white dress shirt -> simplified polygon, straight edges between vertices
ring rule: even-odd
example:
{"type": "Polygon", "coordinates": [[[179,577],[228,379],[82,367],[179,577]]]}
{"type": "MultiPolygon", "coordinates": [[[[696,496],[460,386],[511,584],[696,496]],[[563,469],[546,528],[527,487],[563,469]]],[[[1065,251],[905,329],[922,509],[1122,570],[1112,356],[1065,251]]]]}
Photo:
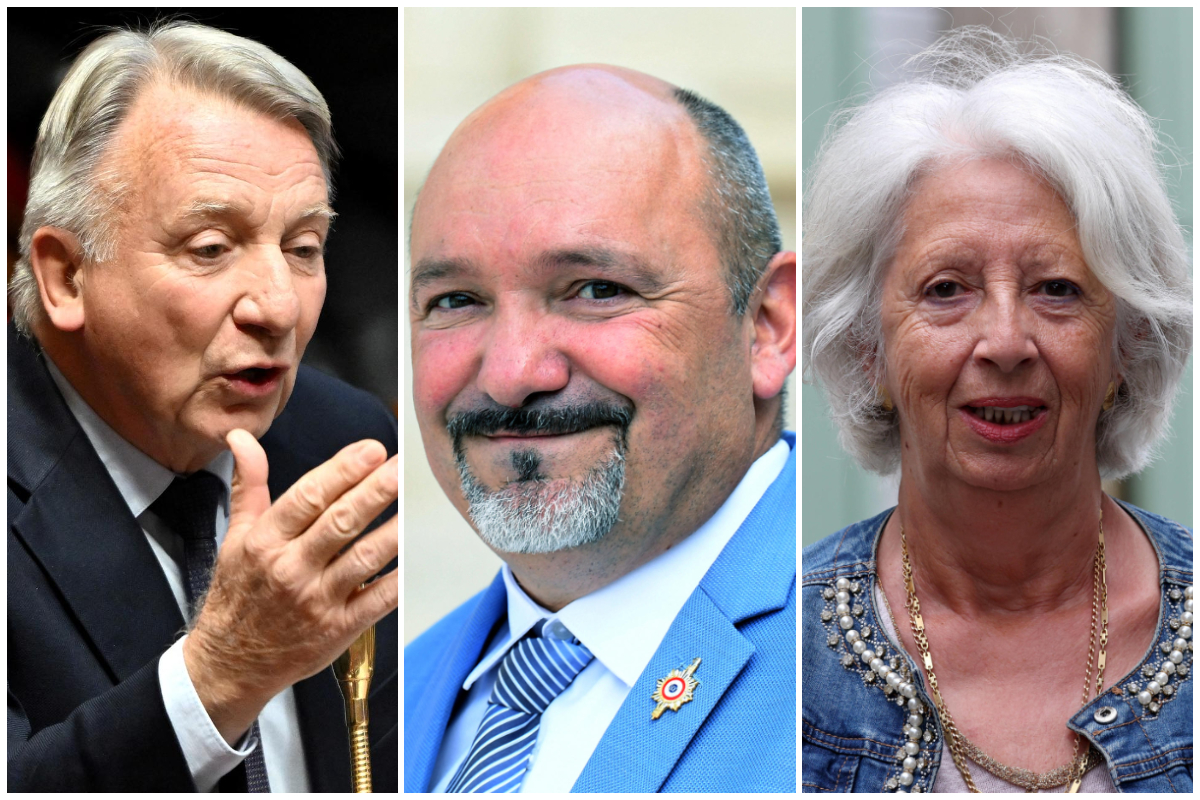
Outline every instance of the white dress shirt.
{"type": "MultiPolygon", "coordinates": [[[[107,469],[130,511],[142,529],[166,577],[182,615],[187,619],[186,598],[181,565],[184,559],[184,543],[149,508],[170,485],[177,474],[159,464],[111,429],[90,407],[47,356],[46,364],[68,407],[107,469]]],[[[198,790],[214,792],[218,780],[235,767],[259,744],[245,736],[237,749],[230,747],[218,732],[199,699],[186,668],[182,652],[184,637],[173,644],[160,659],[158,673],[165,707],[198,790]]],[[[266,704],[258,719],[265,763],[272,792],[309,791],[293,691],[290,686],[266,704]]],[[[223,541],[228,527],[228,493],[234,468],[232,452],[224,451],[203,468],[219,477],[227,490],[217,510],[216,529],[218,548],[223,541]]]]}
{"type": "MultiPolygon", "coordinates": [[[[610,584],[565,606],[556,614],[541,607],[522,590],[507,564],[501,569],[507,593],[507,621],[487,644],[484,656],[462,685],[469,692],[465,703],[448,727],[433,770],[433,791],[443,793],[467,754],[487,706],[501,661],[511,647],[544,619],[543,636],[561,639],[578,638],[596,657],[543,713],[531,763],[521,787],[521,792],[569,792],[634,684],[646,668],[674,620],[713,563],[786,464],[790,447],[782,440],[757,459],[724,504],[696,532],[656,558],[610,584]]],[[[647,715],[653,709],[650,697],[645,697],[647,715]]]]}

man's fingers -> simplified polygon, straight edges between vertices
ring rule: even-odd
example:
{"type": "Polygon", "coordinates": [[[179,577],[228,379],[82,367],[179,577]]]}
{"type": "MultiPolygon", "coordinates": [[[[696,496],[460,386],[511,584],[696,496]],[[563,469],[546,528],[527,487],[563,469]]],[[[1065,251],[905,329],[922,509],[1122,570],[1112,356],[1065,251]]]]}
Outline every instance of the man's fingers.
{"type": "Polygon", "coordinates": [[[284,535],[294,537],[304,532],[340,497],[370,474],[386,457],[386,451],[381,443],[373,440],[363,440],[344,448],[329,460],[307,473],[280,497],[271,511],[277,530],[284,535]]]}
{"type": "Polygon", "coordinates": [[[324,577],[334,597],[343,598],[349,595],[361,584],[369,580],[398,555],[398,517],[393,517],[378,528],[357,541],[330,564],[324,577]]]}
{"type": "Polygon", "coordinates": [[[268,473],[268,462],[264,451],[253,435],[243,429],[234,429],[227,434],[226,441],[235,459],[235,467],[231,490],[229,528],[231,532],[253,525],[261,515],[271,507],[271,501],[267,483],[268,473]]]}
{"type": "Polygon", "coordinates": [[[398,578],[399,570],[394,570],[356,592],[347,604],[346,609],[352,628],[357,631],[365,630],[368,626],[376,623],[398,607],[398,578]]]}
{"type": "Polygon", "coordinates": [[[390,505],[398,498],[398,455],[392,457],[367,477],[336,500],[303,538],[304,557],[315,566],[324,567],[345,547],[390,505]]]}

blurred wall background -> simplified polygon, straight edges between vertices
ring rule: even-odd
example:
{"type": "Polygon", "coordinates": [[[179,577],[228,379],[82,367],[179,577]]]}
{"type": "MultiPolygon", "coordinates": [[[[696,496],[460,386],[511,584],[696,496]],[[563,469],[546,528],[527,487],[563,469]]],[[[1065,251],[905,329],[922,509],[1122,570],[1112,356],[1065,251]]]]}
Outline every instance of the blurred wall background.
{"type": "MultiPolygon", "coordinates": [[[[831,113],[853,96],[888,86],[902,75],[903,60],[932,43],[943,30],[976,23],[1024,38],[1034,35],[1049,38],[1058,48],[1087,58],[1121,79],[1125,87],[1158,123],[1161,131],[1178,151],[1179,169],[1171,172],[1169,190],[1190,243],[1192,227],[1192,9],[1186,8],[804,8],[802,14],[802,164],[807,175],[831,113]]],[[[849,524],[878,513],[896,503],[898,477],[886,479],[859,469],[839,446],[821,388],[806,383],[802,387],[803,426],[802,453],[802,541],[805,546],[849,524]]],[[[1162,447],[1162,456],[1143,472],[1119,484],[1105,484],[1108,492],[1191,527],[1192,523],[1192,368],[1190,364],[1172,421],[1172,433],[1162,447]]]]}
{"type": "MultiPolygon", "coordinates": [[[[794,9],[660,9],[490,8],[486,9],[406,9],[404,14],[405,220],[409,218],[416,192],[450,133],[466,115],[502,89],[530,75],[566,64],[602,62],[640,70],[698,93],[727,109],[742,124],[762,160],[782,229],[785,249],[796,249],[796,18],[794,9]]],[[[488,584],[501,565],[447,500],[428,467],[411,403],[411,361],[405,324],[404,511],[404,635],[406,643],[488,584]]],[[[794,376],[789,386],[788,429],[796,429],[794,376]]]]}
{"type": "Polygon", "coordinates": [[[399,250],[397,182],[398,168],[398,11],[394,9],[342,9],[335,15],[303,10],[282,15],[277,9],[148,8],[136,10],[29,8],[7,10],[8,210],[7,216],[9,271],[14,263],[28,184],[28,172],[38,127],[53,95],[75,56],[110,26],[143,28],[163,17],[178,17],[220,28],[263,43],[301,69],[321,91],[331,109],[334,132],[343,154],[334,172],[336,220],[326,253],[328,292],[317,329],[303,362],[374,393],[395,413],[398,400],[398,278],[399,250]],[[314,26],[319,26],[320,37],[313,38],[314,26]]]}

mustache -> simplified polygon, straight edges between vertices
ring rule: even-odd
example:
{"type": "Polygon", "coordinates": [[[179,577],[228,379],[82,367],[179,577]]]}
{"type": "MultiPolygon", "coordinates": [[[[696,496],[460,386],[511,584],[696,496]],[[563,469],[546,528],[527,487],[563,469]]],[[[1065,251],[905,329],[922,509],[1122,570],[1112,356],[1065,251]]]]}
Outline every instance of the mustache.
{"type": "Polygon", "coordinates": [[[614,425],[625,431],[631,423],[633,413],[629,408],[616,404],[592,401],[583,404],[546,408],[511,408],[468,410],[452,415],[447,422],[447,429],[455,442],[460,442],[462,437],[491,435],[502,431],[517,434],[535,433],[553,435],[574,433],[601,426],[614,425]]]}

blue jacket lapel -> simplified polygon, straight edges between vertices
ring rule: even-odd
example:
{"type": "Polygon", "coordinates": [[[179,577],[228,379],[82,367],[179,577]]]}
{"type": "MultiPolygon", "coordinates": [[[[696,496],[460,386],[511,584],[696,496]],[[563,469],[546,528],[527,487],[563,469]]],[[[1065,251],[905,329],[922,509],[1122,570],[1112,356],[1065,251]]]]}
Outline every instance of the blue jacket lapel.
{"type": "Polygon", "coordinates": [[[666,637],[610,725],[573,788],[574,792],[654,792],[658,790],[688,744],[755,650],[702,590],[697,590],[689,599],[671,626],[666,637]],[[687,667],[697,657],[703,659],[693,676],[700,681],[692,701],[682,706],[678,712],[666,710],[658,720],[650,719],[655,703],[651,698],[659,680],[674,669],[687,667]]]}
{"type": "Polygon", "coordinates": [[[405,773],[404,786],[406,792],[429,792],[433,768],[456,700],[466,677],[479,661],[483,648],[496,625],[506,613],[506,589],[499,573],[489,587],[470,602],[442,620],[425,635],[441,653],[435,659],[422,652],[412,652],[412,645],[405,649],[406,687],[422,687],[420,696],[405,696],[405,773]],[[456,631],[450,643],[443,645],[437,630],[456,631]]]}
{"type": "Polygon", "coordinates": [[[674,621],[658,650],[634,686],[573,787],[574,792],[658,792],[690,742],[754,653],[754,646],[738,630],[736,625],[752,617],[784,609],[796,576],[795,500],[796,466],[794,434],[784,433],[792,451],[786,465],[710,569],[674,621]],[[650,719],[654,704],[651,698],[658,681],[674,669],[689,665],[697,656],[703,660],[694,675],[700,682],[693,699],[677,712],[666,710],[658,720],[650,719]]]}

